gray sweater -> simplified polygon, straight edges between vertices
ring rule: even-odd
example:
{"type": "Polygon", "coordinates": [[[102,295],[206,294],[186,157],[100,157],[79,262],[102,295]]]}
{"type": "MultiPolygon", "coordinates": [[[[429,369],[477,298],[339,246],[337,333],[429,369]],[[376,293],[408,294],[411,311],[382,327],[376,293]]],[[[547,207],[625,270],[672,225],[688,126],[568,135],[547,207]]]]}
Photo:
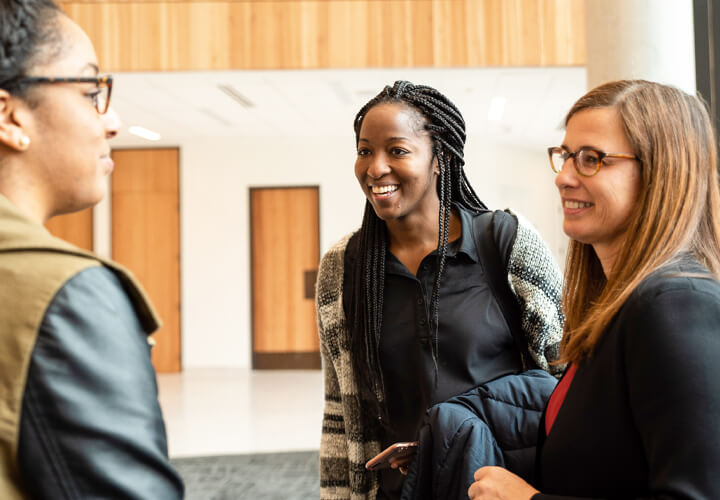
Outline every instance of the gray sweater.
{"type": "MultiPolygon", "coordinates": [[[[350,348],[350,338],[342,302],[344,255],[351,233],[334,245],[322,258],[319,269],[316,298],[317,315],[324,374],[325,399],[320,456],[321,499],[375,499],[378,491],[378,474],[365,469],[365,462],[381,451],[377,430],[369,427],[367,419],[363,418],[350,348]]],[[[557,358],[563,323],[560,301],[562,282],[561,274],[548,248],[535,229],[523,217],[518,217],[517,235],[508,261],[508,283],[519,303],[522,314],[521,323],[526,336],[530,354],[538,366],[554,374],[561,373],[562,367],[548,364],[557,358]],[[541,288],[538,283],[550,284],[541,288]]]]}

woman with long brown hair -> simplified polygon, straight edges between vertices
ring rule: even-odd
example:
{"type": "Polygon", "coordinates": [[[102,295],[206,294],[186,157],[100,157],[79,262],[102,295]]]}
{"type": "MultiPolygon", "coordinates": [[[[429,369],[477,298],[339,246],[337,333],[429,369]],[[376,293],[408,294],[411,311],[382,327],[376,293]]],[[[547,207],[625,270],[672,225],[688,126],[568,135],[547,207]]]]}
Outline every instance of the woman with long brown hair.
{"type": "Polygon", "coordinates": [[[720,292],[720,195],[718,184],[716,139],[704,105],[699,99],[669,86],[638,80],[611,82],[590,91],[573,106],[566,119],[567,132],[562,146],[548,149],[564,211],[564,231],[571,237],[563,299],[566,321],[561,354],[570,365],[549,402],[544,417],[544,443],[538,446],[537,489],[501,468],[481,468],[469,493],[471,498],[539,499],[572,497],[631,498],[715,498],[720,487],[720,292]]]}

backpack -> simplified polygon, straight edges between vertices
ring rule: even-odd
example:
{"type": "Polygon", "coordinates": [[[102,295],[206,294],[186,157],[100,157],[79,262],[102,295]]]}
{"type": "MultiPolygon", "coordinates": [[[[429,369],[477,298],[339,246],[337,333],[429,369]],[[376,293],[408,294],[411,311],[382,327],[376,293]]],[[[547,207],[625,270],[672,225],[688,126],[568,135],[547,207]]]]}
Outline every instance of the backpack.
{"type": "Polygon", "coordinates": [[[474,239],[480,262],[487,277],[493,295],[502,312],[506,323],[512,335],[522,360],[524,369],[539,368],[529,353],[526,335],[522,327],[520,306],[508,282],[508,268],[510,255],[517,233],[518,221],[516,216],[508,211],[498,210],[492,211],[488,210],[480,213],[474,220],[472,229],[474,239]]]}

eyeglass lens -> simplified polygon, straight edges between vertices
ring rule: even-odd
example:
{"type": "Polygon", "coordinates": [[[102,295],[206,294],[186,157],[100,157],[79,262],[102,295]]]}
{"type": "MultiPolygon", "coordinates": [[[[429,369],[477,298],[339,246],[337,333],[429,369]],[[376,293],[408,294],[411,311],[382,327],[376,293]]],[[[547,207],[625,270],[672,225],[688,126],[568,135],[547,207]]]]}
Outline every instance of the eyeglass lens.
{"type": "MultiPolygon", "coordinates": [[[[575,168],[583,175],[589,176],[594,174],[598,169],[600,162],[600,157],[598,153],[591,149],[582,148],[574,154],[575,168]]],[[[552,166],[557,174],[561,171],[566,160],[569,158],[570,154],[562,149],[558,148],[553,150],[551,156],[552,166]]]]}
{"type": "Polygon", "coordinates": [[[106,85],[100,85],[98,88],[98,92],[95,97],[95,105],[98,113],[103,114],[107,111],[109,98],[109,87],[106,85]]]}

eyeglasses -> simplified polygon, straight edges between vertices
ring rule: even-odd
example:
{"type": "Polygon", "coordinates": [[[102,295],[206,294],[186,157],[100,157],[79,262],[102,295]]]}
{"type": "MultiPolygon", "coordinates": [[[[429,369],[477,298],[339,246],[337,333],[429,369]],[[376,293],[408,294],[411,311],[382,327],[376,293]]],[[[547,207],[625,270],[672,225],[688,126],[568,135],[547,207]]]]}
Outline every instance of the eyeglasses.
{"type": "Polygon", "coordinates": [[[603,152],[590,147],[583,147],[573,153],[568,152],[564,147],[549,147],[548,151],[551,167],[554,172],[558,174],[560,173],[566,161],[570,158],[574,158],[574,165],[578,174],[587,177],[596,175],[606,158],[618,158],[640,160],[637,156],[628,154],[603,152]]]}
{"type": "Polygon", "coordinates": [[[95,83],[97,87],[97,93],[92,95],[93,104],[99,114],[104,114],[108,111],[113,82],[113,77],[110,75],[99,75],[95,77],[26,77],[19,80],[20,83],[29,84],[45,84],[68,83],[95,83]]]}

